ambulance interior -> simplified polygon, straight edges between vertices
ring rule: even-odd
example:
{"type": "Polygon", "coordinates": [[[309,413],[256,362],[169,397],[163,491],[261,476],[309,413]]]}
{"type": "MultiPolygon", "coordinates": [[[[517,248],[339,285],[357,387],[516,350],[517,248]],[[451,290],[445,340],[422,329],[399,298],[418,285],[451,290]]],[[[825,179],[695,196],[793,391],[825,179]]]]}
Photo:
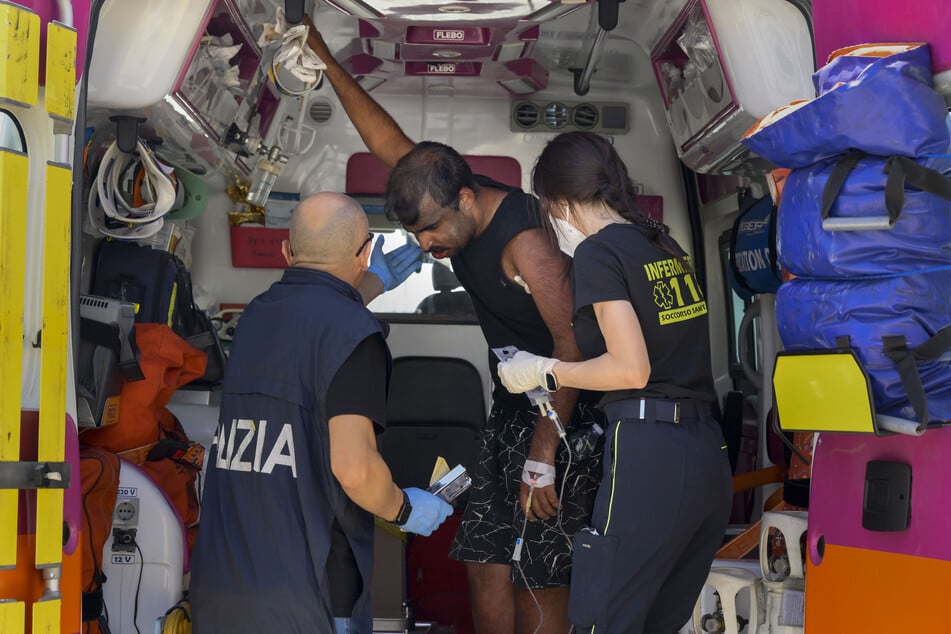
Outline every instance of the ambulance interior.
{"type": "MultiPolygon", "coordinates": [[[[327,81],[305,82],[273,61],[281,42],[259,43],[263,31],[283,13],[290,23],[307,13],[337,58],[414,140],[437,140],[455,147],[480,172],[529,191],[534,160],[554,134],[585,129],[608,136],[631,171],[644,210],[666,223],[694,261],[707,298],[714,374],[738,488],[726,544],[748,531],[731,573],[713,575],[685,632],[802,632],[805,550],[800,550],[809,492],[798,491],[788,516],[768,515],[774,526],[787,528],[786,554],[766,553],[778,540],[746,530],[796,487],[781,487],[801,445],[773,426],[772,362],[782,347],[776,325],[775,295],[738,292],[731,283],[730,242],[741,203],[770,196],[772,164],[741,145],[740,138],[759,119],[790,102],[815,98],[812,74],[835,48],[880,37],[842,24],[836,3],[802,0],[519,0],[514,1],[260,0],[105,0],[99,9],[89,54],[80,35],[79,64],[85,59],[85,139],[77,134],[73,143],[86,148],[85,170],[94,166],[114,140],[134,153],[136,138],[151,144],[160,160],[198,177],[190,185],[207,198],[201,213],[184,220],[166,220],[163,230],[139,242],[174,252],[190,271],[195,304],[207,313],[225,354],[245,304],[279,278],[284,265],[279,248],[295,201],[321,191],[347,192],[364,204],[373,234],[384,234],[387,252],[411,238],[381,212],[387,169],[368,152],[327,81]],[[759,599],[753,581],[784,567],[759,599]]],[[[426,486],[437,455],[471,468],[477,457],[479,431],[490,408],[491,383],[486,346],[469,299],[446,263],[427,257],[418,273],[368,306],[391,326],[387,341],[395,359],[386,433],[380,446],[400,486],[426,486]]],[[[380,526],[373,586],[375,631],[472,632],[462,566],[443,560],[452,533],[408,539],[380,526]]],[[[187,552],[173,513],[157,494],[137,501],[138,527],[162,554],[143,556],[140,569],[106,557],[105,597],[115,632],[148,631],[187,588],[187,552]]],[[[219,387],[184,386],[167,403],[191,440],[209,447],[218,421],[219,387]]],[[[75,220],[74,280],[83,294],[91,293],[98,251],[108,232],[87,198],[75,220]]],[[[151,487],[133,466],[123,478],[124,487],[151,487]]],[[[935,84],[951,101],[951,71],[936,74],[935,84]]],[[[918,13],[949,21],[936,4],[919,3],[918,13]]],[[[929,35],[897,32],[889,39],[923,41],[929,35]]],[[[27,154],[42,146],[24,125],[27,154]]],[[[84,198],[98,176],[86,172],[84,198]]],[[[729,553],[714,566],[729,566],[729,553]]],[[[87,28],[77,10],[76,27],[87,28]]]]}

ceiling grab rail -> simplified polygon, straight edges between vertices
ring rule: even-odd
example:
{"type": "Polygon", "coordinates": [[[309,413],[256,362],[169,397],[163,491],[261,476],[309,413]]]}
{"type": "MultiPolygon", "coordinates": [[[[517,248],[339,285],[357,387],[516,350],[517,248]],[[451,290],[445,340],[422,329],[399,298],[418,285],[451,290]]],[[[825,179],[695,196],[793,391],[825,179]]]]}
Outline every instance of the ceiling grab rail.
{"type": "Polygon", "coordinates": [[[597,29],[594,28],[594,16],[592,12],[592,23],[588,30],[588,34],[594,33],[585,39],[591,43],[588,47],[583,68],[571,68],[574,77],[573,91],[579,96],[586,95],[590,87],[590,81],[600,60],[607,34],[616,27],[618,23],[619,3],[625,0],[598,0],[597,29]]]}

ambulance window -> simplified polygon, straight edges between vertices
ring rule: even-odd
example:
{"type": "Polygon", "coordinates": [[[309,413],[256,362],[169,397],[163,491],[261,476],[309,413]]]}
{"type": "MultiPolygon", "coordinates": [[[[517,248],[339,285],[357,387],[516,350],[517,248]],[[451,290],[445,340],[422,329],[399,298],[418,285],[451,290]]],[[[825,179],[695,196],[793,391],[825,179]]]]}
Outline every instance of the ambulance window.
{"type": "MultiPolygon", "coordinates": [[[[475,323],[476,318],[470,297],[462,288],[451,269],[450,262],[439,262],[426,255],[418,273],[414,273],[398,287],[376,298],[367,306],[375,313],[391,321],[414,321],[449,323],[475,323]]],[[[384,252],[389,252],[407,243],[410,239],[407,233],[400,229],[382,230],[374,225],[374,215],[370,215],[372,232],[384,235],[384,252]]]]}
{"type": "Polygon", "coordinates": [[[22,129],[13,114],[6,110],[0,108],[0,148],[24,153],[27,151],[25,139],[22,129]]]}

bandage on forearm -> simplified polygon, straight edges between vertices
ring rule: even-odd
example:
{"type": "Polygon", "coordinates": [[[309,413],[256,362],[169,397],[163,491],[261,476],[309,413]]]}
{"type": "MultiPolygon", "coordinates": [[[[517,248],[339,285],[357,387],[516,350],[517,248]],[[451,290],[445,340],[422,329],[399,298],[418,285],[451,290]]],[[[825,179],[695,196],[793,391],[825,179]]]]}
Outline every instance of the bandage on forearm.
{"type": "Polygon", "coordinates": [[[523,468],[522,481],[533,487],[542,487],[554,485],[556,472],[554,465],[539,462],[531,460],[526,460],[523,468]]]}

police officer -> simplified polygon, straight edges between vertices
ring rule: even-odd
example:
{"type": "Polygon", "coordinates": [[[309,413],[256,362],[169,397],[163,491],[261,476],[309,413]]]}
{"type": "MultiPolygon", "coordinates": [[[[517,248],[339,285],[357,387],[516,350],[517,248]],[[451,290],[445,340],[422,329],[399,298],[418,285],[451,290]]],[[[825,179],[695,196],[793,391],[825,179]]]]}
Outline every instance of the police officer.
{"type": "Polygon", "coordinates": [[[397,487],[377,450],[375,435],[383,430],[390,359],[382,326],[366,308],[357,290],[369,266],[372,240],[364,211],[354,200],[340,194],[322,193],[304,200],[292,214],[289,239],[281,246],[289,267],[281,279],[247,305],[234,338],[224,383],[218,430],[210,451],[199,535],[195,547],[190,591],[195,634],[371,632],[372,620],[368,597],[373,551],[373,514],[393,522],[406,531],[429,536],[453,510],[450,505],[425,491],[397,487]]]}

